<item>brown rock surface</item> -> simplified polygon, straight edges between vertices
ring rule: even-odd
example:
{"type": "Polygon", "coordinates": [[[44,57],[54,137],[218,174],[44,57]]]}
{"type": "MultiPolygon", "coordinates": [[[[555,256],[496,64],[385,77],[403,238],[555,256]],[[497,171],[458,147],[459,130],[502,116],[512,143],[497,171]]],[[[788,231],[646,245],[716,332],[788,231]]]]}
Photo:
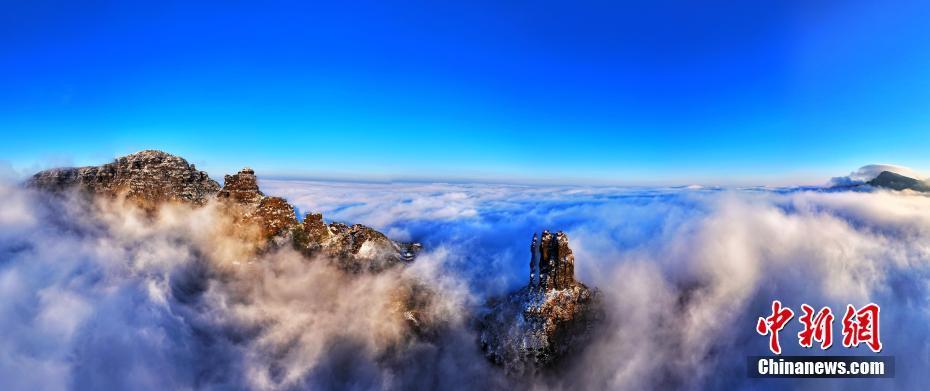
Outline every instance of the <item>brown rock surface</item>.
{"type": "Polygon", "coordinates": [[[230,200],[242,204],[251,204],[258,203],[265,195],[260,191],[254,171],[247,167],[242,169],[239,173],[232,175],[226,175],[224,178],[224,185],[217,195],[218,198],[230,200]]]}
{"type": "Polygon", "coordinates": [[[198,171],[184,159],[161,151],[147,150],[116,159],[113,163],[95,167],[61,168],[36,173],[26,185],[45,191],[59,192],[69,189],[76,189],[95,196],[125,197],[154,212],[162,202],[190,203],[200,207],[215,199],[220,203],[222,211],[233,220],[234,234],[244,240],[255,240],[257,248],[265,248],[269,242],[281,243],[289,241],[299,250],[309,255],[324,255],[334,259],[341,268],[352,271],[377,271],[394,265],[412,261],[420,248],[419,244],[394,242],[376,230],[360,224],[325,223],[321,214],[308,214],[304,222],[298,222],[294,207],[283,198],[267,196],[261,192],[255,172],[247,167],[235,174],[225,176],[222,188],[204,172],[198,171]]]}
{"type": "Polygon", "coordinates": [[[113,197],[124,197],[146,208],[153,208],[164,202],[177,202],[204,205],[219,191],[219,185],[204,172],[198,170],[182,158],[159,151],[146,150],[116,159],[114,162],[94,167],[60,168],[43,171],[36,174],[27,182],[28,186],[47,191],[59,192],[71,189],[76,189],[92,194],[113,197]]]}
{"type": "Polygon", "coordinates": [[[254,171],[249,168],[244,168],[237,174],[225,176],[223,188],[217,193],[217,198],[226,208],[226,213],[232,215],[239,226],[257,228],[261,239],[266,241],[286,234],[294,227],[298,225],[294,208],[283,198],[266,196],[260,191],[254,171]]]}
{"type": "Polygon", "coordinates": [[[339,267],[353,272],[368,271],[379,271],[397,264],[411,262],[420,249],[420,245],[416,243],[405,243],[393,241],[381,233],[371,228],[360,224],[348,225],[337,222],[326,224],[320,214],[307,214],[302,225],[295,232],[295,242],[300,249],[310,254],[322,254],[337,261],[339,267]]]}

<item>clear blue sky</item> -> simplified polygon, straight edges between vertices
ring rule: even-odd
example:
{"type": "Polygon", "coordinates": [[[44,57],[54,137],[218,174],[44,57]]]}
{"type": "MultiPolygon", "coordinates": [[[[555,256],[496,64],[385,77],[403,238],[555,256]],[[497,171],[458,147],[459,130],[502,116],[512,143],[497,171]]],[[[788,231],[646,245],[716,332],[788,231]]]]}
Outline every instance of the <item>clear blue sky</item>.
{"type": "Polygon", "coordinates": [[[0,18],[0,158],[22,171],[52,164],[97,164],[138,149],[157,148],[185,156],[216,177],[245,165],[269,175],[396,178],[465,178],[570,182],[669,183],[747,183],[808,182],[846,173],[867,163],[890,163],[930,168],[930,1],[888,1],[604,2],[474,1],[334,2],[330,3],[221,1],[212,4],[168,1],[145,4],[128,1],[45,2],[39,1],[5,2],[0,18]]]}

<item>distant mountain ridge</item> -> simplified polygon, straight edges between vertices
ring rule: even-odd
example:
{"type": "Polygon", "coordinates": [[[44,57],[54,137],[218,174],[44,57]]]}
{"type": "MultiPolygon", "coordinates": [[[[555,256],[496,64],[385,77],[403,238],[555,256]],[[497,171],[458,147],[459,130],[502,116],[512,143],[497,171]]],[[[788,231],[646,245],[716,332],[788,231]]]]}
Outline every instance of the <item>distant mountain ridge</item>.
{"type": "Polygon", "coordinates": [[[888,167],[893,168],[898,166],[880,165],[870,165],[863,167],[847,176],[839,177],[835,177],[830,180],[832,184],[828,189],[841,191],[846,190],[868,191],[874,189],[883,189],[899,191],[908,190],[918,192],[930,192],[930,184],[928,181],[915,178],[904,173],[916,174],[917,173],[906,168],[899,170],[885,169],[867,176],[866,169],[872,169],[879,167],[883,168],[888,167]]]}
{"type": "Polygon", "coordinates": [[[896,190],[911,190],[921,192],[930,192],[930,184],[924,181],[889,171],[882,171],[877,177],[865,183],[874,187],[891,189],[896,190]]]}
{"type": "Polygon", "coordinates": [[[298,221],[294,207],[283,198],[267,196],[260,191],[254,171],[246,167],[235,175],[226,175],[222,186],[182,158],[159,150],[145,150],[115,159],[113,162],[97,166],[51,169],[37,173],[27,181],[26,186],[52,193],[60,193],[75,190],[90,196],[117,198],[121,197],[152,213],[165,203],[176,203],[203,206],[211,202],[217,202],[225,214],[232,217],[236,224],[235,234],[255,241],[260,249],[270,243],[288,239],[299,250],[307,255],[325,254],[336,260],[341,268],[354,272],[379,270],[398,264],[412,261],[421,247],[418,243],[404,243],[391,240],[382,233],[361,224],[348,225],[336,222],[325,224],[320,213],[308,213],[302,222],[298,221]]]}

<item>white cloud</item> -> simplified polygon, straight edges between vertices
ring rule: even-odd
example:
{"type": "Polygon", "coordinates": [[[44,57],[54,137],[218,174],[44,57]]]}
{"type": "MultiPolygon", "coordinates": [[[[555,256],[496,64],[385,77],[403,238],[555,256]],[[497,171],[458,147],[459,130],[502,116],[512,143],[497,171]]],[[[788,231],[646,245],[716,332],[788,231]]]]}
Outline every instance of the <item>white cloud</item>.
{"type": "MultiPolygon", "coordinates": [[[[93,214],[71,202],[38,202],[32,194],[6,185],[0,188],[8,202],[0,204],[0,368],[3,389],[68,388],[240,388],[267,389],[356,387],[361,388],[494,388],[515,386],[481,357],[470,326],[470,314],[489,296],[504,293],[526,283],[529,240],[534,230],[564,229],[570,236],[580,280],[603,291],[608,320],[592,347],[566,367],[562,378],[527,379],[527,387],[565,389],[746,388],[788,385],[790,381],[751,383],[743,376],[745,355],[766,354],[766,341],[754,333],[752,323],[776,297],[794,308],[804,303],[835,308],[872,301],[882,304],[884,353],[897,356],[899,375],[894,387],[916,388],[926,383],[922,373],[907,370],[928,365],[930,311],[926,299],[930,291],[930,198],[912,194],[842,192],[558,187],[457,184],[377,184],[264,181],[265,193],[285,196],[304,211],[323,211],[325,218],[370,224],[398,238],[422,241],[426,249],[411,267],[378,275],[349,276],[285,250],[251,259],[242,244],[223,236],[224,219],[212,209],[167,208],[154,221],[125,205],[101,203],[93,214]],[[417,281],[433,292],[425,316],[446,325],[440,334],[425,340],[413,338],[394,304],[399,281],[417,281]]],[[[787,331],[781,337],[788,354],[800,351],[787,331]]],[[[845,387],[852,384],[826,381],[819,385],[845,387]]]]}

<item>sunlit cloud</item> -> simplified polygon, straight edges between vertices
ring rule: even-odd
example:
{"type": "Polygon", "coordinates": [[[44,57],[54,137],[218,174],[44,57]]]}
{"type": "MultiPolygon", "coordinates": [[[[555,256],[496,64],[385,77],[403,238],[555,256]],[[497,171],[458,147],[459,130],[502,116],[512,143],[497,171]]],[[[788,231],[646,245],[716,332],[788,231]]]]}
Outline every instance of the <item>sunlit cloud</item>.
{"type": "MultiPolygon", "coordinates": [[[[235,240],[221,235],[224,217],[212,208],[164,207],[155,220],[130,206],[105,201],[90,208],[76,200],[51,200],[9,184],[0,188],[6,202],[0,206],[0,316],[0,372],[6,389],[67,388],[129,388],[133,389],[456,388],[506,387],[547,389],[764,388],[808,383],[753,381],[745,377],[745,356],[767,352],[766,340],[755,334],[752,323],[776,297],[788,305],[840,306],[873,301],[882,305],[884,354],[897,356],[898,376],[887,388],[919,388],[930,348],[925,326],[930,319],[927,303],[930,254],[930,197],[892,192],[855,192],[557,187],[462,184],[381,184],[263,181],[266,194],[285,196],[304,212],[321,211],[329,219],[363,223],[425,244],[415,263],[378,274],[352,275],[284,248],[255,258],[235,240]],[[470,319],[487,299],[526,284],[529,239],[542,228],[565,230],[571,239],[579,280],[602,291],[607,319],[588,348],[564,365],[561,377],[509,378],[481,356],[470,319]],[[424,316],[440,326],[438,334],[425,338],[414,335],[393,303],[398,289],[420,284],[431,292],[424,316]]],[[[802,353],[784,334],[786,354],[802,353]]],[[[818,386],[850,386],[824,379],[818,386]]]]}

